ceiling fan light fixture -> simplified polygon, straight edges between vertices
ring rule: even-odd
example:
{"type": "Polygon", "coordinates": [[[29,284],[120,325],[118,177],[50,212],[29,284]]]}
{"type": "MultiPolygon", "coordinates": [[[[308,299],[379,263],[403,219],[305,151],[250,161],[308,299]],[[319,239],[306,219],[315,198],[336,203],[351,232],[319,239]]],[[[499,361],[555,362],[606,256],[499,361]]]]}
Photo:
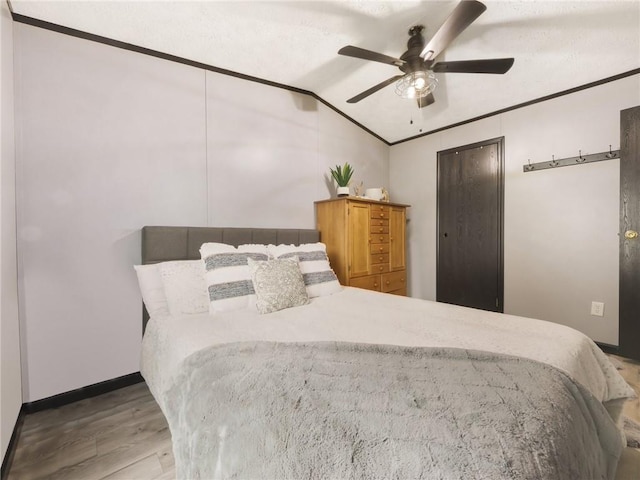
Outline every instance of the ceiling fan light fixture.
{"type": "Polygon", "coordinates": [[[400,97],[412,99],[422,98],[433,92],[437,86],[438,81],[433,72],[429,70],[418,70],[420,71],[411,72],[406,74],[397,82],[395,91],[400,97]]]}

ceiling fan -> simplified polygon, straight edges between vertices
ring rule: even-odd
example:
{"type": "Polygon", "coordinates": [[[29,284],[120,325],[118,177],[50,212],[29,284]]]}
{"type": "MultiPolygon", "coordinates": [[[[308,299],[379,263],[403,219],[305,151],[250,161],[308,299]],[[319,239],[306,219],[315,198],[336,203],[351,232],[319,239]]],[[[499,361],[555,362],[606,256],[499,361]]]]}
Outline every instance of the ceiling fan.
{"type": "Polygon", "coordinates": [[[451,42],[486,10],[486,5],[476,0],[462,0],[427,44],[422,34],[424,27],[420,25],[413,26],[409,31],[410,38],[407,43],[407,51],[397,58],[353,46],[345,46],[337,52],[342,55],[393,65],[399,68],[403,73],[392,77],[347,100],[348,103],[356,103],[396,81],[396,93],[405,98],[417,98],[418,107],[422,108],[436,102],[432,92],[438,84],[434,73],[474,73],[505,74],[514,63],[514,58],[487,59],[456,61],[446,61],[435,63],[435,60],[451,42]]]}

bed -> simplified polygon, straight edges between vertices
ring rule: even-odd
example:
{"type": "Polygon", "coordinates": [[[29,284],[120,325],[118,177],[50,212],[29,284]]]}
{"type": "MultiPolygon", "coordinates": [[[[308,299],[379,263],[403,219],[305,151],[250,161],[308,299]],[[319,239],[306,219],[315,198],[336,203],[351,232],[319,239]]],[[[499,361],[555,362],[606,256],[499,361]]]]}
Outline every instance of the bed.
{"type": "MultiPolygon", "coordinates": [[[[307,304],[262,315],[252,307],[215,312],[189,311],[190,305],[203,301],[190,299],[195,283],[175,281],[183,311],[154,310],[146,326],[142,347],[141,373],[169,422],[178,478],[359,478],[570,479],[613,478],[624,441],[617,423],[623,402],[635,394],[596,345],[584,335],[568,327],[542,321],[346,287],[311,298],[307,304]]],[[[197,268],[201,245],[210,242],[233,245],[312,244],[320,239],[314,230],[234,229],[194,227],[147,227],[143,228],[142,264],[166,267],[171,274],[189,262],[197,268]]]]}

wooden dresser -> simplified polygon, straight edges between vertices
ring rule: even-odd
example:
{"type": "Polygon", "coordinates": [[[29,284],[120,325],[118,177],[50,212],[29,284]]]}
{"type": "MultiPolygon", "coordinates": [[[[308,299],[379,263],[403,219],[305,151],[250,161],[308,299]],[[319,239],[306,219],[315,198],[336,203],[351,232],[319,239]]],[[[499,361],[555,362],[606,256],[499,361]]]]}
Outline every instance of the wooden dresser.
{"type": "Polygon", "coordinates": [[[406,210],[409,205],[374,201],[356,197],[339,198],[315,202],[317,228],[320,232],[321,241],[326,244],[329,260],[341,284],[356,287],[407,296],[406,255],[406,210]]]}

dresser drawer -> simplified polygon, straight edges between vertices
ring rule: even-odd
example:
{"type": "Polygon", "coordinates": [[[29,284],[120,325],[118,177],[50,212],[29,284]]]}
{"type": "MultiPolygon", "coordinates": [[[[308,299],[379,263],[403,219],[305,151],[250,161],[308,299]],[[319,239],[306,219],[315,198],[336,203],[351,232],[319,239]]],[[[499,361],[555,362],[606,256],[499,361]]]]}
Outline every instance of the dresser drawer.
{"type": "Polygon", "coordinates": [[[389,261],[389,254],[387,253],[382,253],[378,254],[371,254],[371,264],[375,266],[375,265],[383,263],[388,263],[389,261]]]}
{"type": "Polygon", "coordinates": [[[379,234],[381,233],[373,234],[373,232],[370,236],[370,240],[372,244],[378,244],[389,243],[389,234],[379,234]]]}
{"type": "Polygon", "coordinates": [[[376,274],[381,273],[386,273],[390,271],[390,267],[388,263],[384,263],[380,264],[376,264],[371,266],[371,272],[376,274]]]}
{"type": "Polygon", "coordinates": [[[388,233],[389,223],[389,219],[387,218],[371,218],[370,220],[371,232],[376,232],[375,228],[377,227],[381,227],[385,228],[385,226],[388,233]]]}
{"type": "Polygon", "coordinates": [[[370,253],[373,254],[384,254],[384,253],[388,254],[389,252],[389,243],[381,244],[371,243],[370,246],[370,253]]]}
{"type": "MultiPolygon", "coordinates": [[[[372,236],[379,234],[389,234],[389,225],[376,225],[372,224],[371,226],[370,224],[370,232],[372,236]]],[[[377,221],[373,220],[372,223],[377,221]]]]}
{"type": "Polygon", "coordinates": [[[350,278],[349,285],[353,287],[366,289],[370,290],[381,291],[381,275],[372,275],[368,276],[355,278],[350,278]]]}
{"type": "Polygon", "coordinates": [[[389,217],[389,213],[390,211],[389,206],[381,205],[371,205],[370,208],[371,215],[371,219],[388,219],[389,217]]]}
{"type": "Polygon", "coordinates": [[[382,292],[390,292],[401,289],[406,288],[406,270],[383,274],[382,277],[382,292]]]}

